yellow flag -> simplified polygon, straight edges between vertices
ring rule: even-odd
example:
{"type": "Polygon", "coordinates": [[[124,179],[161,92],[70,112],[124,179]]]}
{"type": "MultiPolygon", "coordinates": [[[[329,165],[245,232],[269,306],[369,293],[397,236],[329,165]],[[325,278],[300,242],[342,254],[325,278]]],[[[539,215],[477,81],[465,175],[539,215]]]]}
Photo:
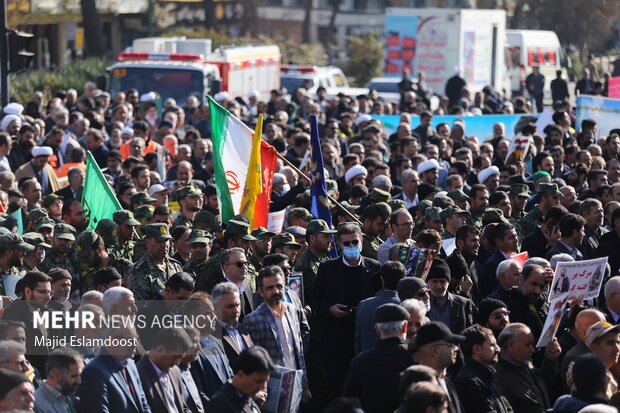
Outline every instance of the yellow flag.
{"type": "Polygon", "coordinates": [[[262,193],[261,163],[261,158],[260,153],[262,136],[263,114],[259,114],[258,120],[253,137],[251,153],[249,162],[244,191],[241,202],[240,213],[246,216],[250,222],[250,227],[254,229],[255,204],[257,196],[262,193]]]}

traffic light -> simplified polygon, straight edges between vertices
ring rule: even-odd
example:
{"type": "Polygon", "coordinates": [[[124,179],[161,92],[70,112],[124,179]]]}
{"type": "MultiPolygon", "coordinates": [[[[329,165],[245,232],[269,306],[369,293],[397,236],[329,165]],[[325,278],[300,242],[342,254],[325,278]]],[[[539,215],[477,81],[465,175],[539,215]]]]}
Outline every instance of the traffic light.
{"type": "Polygon", "coordinates": [[[35,54],[29,51],[32,40],[34,36],[33,34],[15,30],[8,31],[9,47],[9,72],[14,73],[19,72],[20,70],[28,68],[35,54]]]}

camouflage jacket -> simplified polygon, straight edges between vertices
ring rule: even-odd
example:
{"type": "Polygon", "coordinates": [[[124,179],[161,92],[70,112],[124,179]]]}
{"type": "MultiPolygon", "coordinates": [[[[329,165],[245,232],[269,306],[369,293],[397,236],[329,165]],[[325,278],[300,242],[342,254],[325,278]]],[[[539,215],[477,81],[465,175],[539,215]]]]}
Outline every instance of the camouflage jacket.
{"type": "Polygon", "coordinates": [[[124,246],[118,243],[110,248],[110,254],[118,258],[123,258],[132,262],[134,261],[134,257],[135,241],[132,240],[127,242],[124,246]]]}
{"type": "Polygon", "coordinates": [[[544,221],[544,216],[541,210],[536,205],[531,211],[522,218],[519,222],[522,237],[526,237],[534,231],[536,227],[541,225],[544,221]]]}
{"type": "MultiPolygon", "coordinates": [[[[79,286],[81,294],[94,289],[94,281],[93,274],[101,268],[94,268],[83,264],[79,265],[76,262],[76,267],[79,274],[79,286]]],[[[110,255],[109,260],[106,266],[115,268],[124,279],[129,269],[132,265],[132,262],[124,258],[110,255]]]]}
{"type": "Polygon", "coordinates": [[[133,291],[136,300],[152,300],[157,298],[161,290],[165,289],[165,284],[170,276],[182,270],[180,263],[170,258],[166,258],[164,262],[164,268],[159,267],[153,262],[148,254],[144,254],[136,263],[129,267],[122,281],[126,287],[133,291]]]}
{"type": "Polygon", "coordinates": [[[467,224],[471,225],[475,227],[479,230],[483,229],[482,228],[482,216],[479,216],[471,214],[466,218],[467,224]]]}
{"type": "Polygon", "coordinates": [[[183,225],[191,229],[193,226],[193,221],[184,216],[182,213],[179,213],[177,217],[173,220],[172,228],[183,225]]]}
{"type": "Polygon", "coordinates": [[[379,246],[384,242],[378,237],[372,237],[366,234],[363,234],[363,239],[361,255],[368,258],[377,259],[377,253],[379,246]]]}
{"type": "Polygon", "coordinates": [[[76,273],[73,264],[69,257],[70,256],[69,252],[62,257],[52,249],[48,249],[44,260],[38,267],[39,270],[45,273],[48,273],[52,269],[57,267],[65,269],[72,275],[76,273]]]}

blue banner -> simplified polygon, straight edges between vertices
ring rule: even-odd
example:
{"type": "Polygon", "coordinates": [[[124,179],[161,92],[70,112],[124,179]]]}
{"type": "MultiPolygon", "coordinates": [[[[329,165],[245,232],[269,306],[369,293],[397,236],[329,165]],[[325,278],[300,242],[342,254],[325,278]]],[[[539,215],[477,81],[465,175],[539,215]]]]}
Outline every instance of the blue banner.
{"type": "Polygon", "coordinates": [[[579,96],[576,101],[576,126],[579,131],[581,130],[581,122],[586,119],[596,120],[598,137],[608,135],[610,130],[620,127],[619,118],[620,120],[620,100],[607,98],[600,96],[579,96]]]}
{"type": "MultiPolygon", "coordinates": [[[[506,138],[512,139],[521,130],[522,126],[530,122],[535,123],[539,115],[520,115],[486,115],[480,116],[434,115],[432,119],[432,127],[434,128],[441,123],[447,123],[451,126],[457,120],[463,121],[465,125],[465,135],[469,137],[476,136],[480,144],[493,136],[493,124],[500,122],[505,125],[506,134],[506,138]]],[[[381,121],[384,125],[384,130],[389,134],[395,133],[401,118],[399,115],[372,115],[373,118],[381,121]]],[[[411,128],[413,129],[420,125],[420,120],[419,116],[411,116],[411,128]]]]}

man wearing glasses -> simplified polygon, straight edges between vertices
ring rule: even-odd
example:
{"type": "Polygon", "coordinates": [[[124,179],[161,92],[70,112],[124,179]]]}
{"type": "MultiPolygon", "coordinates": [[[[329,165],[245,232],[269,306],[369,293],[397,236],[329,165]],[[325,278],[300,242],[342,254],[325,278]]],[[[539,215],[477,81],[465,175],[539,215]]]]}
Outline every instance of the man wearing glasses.
{"type": "Polygon", "coordinates": [[[510,322],[510,310],[509,312],[507,306],[503,301],[488,297],[480,301],[478,305],[478,324],[491,330],[496,338],[498,338],[501,332],[510,322]]]}
{"type": "Polygon", "coordinates": [[[253,292],[247,278],[248,274],[248,261],[245,252],[242,248],[237,247],[224,250],[220,253],[220,257],[223,273],[224,281],[230,282],[238,287],[241,307],[241,312],[238,321],[242,321],[244,317],[253,311],[254,307],[252,296],[253,292]]]}
{"type": "Polygon", "coordinates": [[[404,209],[399,209],[391,213],[389,224],[393,235],[380,245],[377,252],[377,258],[380,263],[384,263],[388,260],[390,247],[397,243],[404,243],[410,246],[410,247],[414,245],[414,241],[411,239],[411,235],[414,225],[413,219],[410,213],[404,209]]]}
{"type": "Polygon", "coordinates": [[[30,271],[21,280],[23,291],[22,299],[13,302],[4,312],[3,319],[23,322],[25,326],[26,338],[26,350],[32,364],[39,371],[45,371],[45,362],[49,351],[49,347],[41,344],[37,345],[37,341],[44,343],[49,334],[44,325],[34,325],[34,312],[43,312],[47,311],[47,304],[51,300],[52,294],[51,283],[52,279],[44,273],[37,271],[30,271]]]}

